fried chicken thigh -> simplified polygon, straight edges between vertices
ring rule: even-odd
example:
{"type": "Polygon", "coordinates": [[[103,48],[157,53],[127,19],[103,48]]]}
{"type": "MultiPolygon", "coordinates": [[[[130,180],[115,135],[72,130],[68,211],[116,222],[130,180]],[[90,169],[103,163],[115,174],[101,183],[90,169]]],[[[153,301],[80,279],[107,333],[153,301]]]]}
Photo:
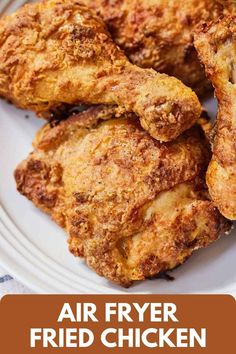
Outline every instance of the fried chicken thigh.
{"type": "Polygon", "coordinates": [[[223,215],[232,220],[236,220],[236,17],[225,17],[214,23],[208,25],[204,25],[201,30],[196,36],[195,42],[201,61],[204,63],[208,77],[212,81],[219,104],[219,109],[215,131],[216,131],[213,147],[213,157],[208,169],[207,178],[207,182],[211,196],[217,206],[223,215]]]}
{"type": "Polygon", "coordinates": [[[141,67],[148,68],[153,68],[159,72],[163,72],[176,77],[183,81],[186,85],[192,87],[197,93],[202,94],[210,87],[209,82],[206,80],[205,73],[199,62],[193,42],[193,37],[194,29],[198,26],[200,22],[216,19],[224,12],[228,12],[227,8],[215,0],[189,0],[185,1],[175,0],[82,0],[85,4],[96,10],[99,15],[104,19],[115,42],[123,49],[130,60],[135,64],[141,67]]]}
{"type": "Polygon", "coordinates": [[[168,143],[160,143],[141,128],[135,116],[123,116],[119,118],[112,118],[113,114],[112,108],[102,107],[95,107],[73,116],[54,127],[47,125],[39,131],[34,142],[35,150],[16,168],[15,175],[18,190],[38,207],[46,212],[62,227],[67,231],[70,251],[76,256],[84,257],[88,265],[99,274],[116,283],[126,287],[130,286],[133,281],[145,279],[174,268],[185,261],[194,251],[215,241],[221,234],[229,229],[229,222],[222,217],[209,199],[203,177],[210,158],[209,146],[199,125],[181,135],[176,141],[168,143]]]}
{"type": "Polygon", "coordinates": [[[47,0],[39,3],[26,5],[14,14],[4,18],[0,22],[0,95],[8,99],[21,108],[35,110],[39,115],[47,117],[65,104],[74,105],[79,103],[94,104],[102,103],[110,105],[117,105],[119,113],[128,112],[134,112],[139,118],[142,126],[155,138],[161,141],[170,141],[194,124],[199,117],[201,110],[200,104],[195,94],[178,80],[156,72],[150,69],[142,69],[130,63],[122,52],[113,42],[102,20],[86,7],[76,0],[47,0]]]}

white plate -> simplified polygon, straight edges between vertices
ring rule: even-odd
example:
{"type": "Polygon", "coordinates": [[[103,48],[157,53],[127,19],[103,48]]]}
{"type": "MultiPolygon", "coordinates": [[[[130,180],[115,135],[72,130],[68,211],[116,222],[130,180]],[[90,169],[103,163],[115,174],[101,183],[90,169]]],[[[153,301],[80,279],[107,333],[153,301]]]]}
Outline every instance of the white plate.
{"type": "MultiPolygon", "coordinates": [[[[1,262],[8,270],[12,274],[31,288],[41,293],[158,293],[230,293],[236,295],[236,239],[235,231],[229,237],[225,237],[206,249],[198,251],[187,263],[173,272],[176,281],[168,282],[160,280],[145,281],[134,286],[127,290],[120,289],[97,275],[87,268],[83,261],[76,259],[67,251],[66,238],[64,232],[60,229],[45,215],[38,210],[26,199],[16,192],[13,171],[17,164],[28,155],[31,150],[31,142],[35,132],[43,122],[35,118],[33,114],[24,111],[18,110],[4,101],[0,101],[0,194],[0,256],[1,262]]],[[[214,107],[210,105],[212,112],[214,107]]]]}
{"type": "MultiPolygon", "coordinates": [[[[66,237],[63,231],[56,226],[49,218],[38,210],[28,201],[16,192],[13,171],[17,164],[26,157],[31,149],[31,142],[35,132],[43,122],[35,118],[33,114],[18,110],[4,101],[0,101],[0,205],[0,260],[3,266],[13,275],[33,290],[39,293],[119,293],[127,294],[138,293],[158,294],[163,293],[169,294],[178,293],[228,293],[236,296],[236,234],[235,230],[229,237],[224,237],[206,249],[196,252],[183,266],[171,273],[176,278],[172,283],[164,280],[156,280],[141,282],[126,290],[113,285],[87,268],[83,261],[75,258],[67,251],[66,237]]],[[[215,111],[215,106],[212,99],[208,105],[209,111],[214,117],[215,111]]],[[[14,0],[11,6],[16,5],[14,0]]]]}

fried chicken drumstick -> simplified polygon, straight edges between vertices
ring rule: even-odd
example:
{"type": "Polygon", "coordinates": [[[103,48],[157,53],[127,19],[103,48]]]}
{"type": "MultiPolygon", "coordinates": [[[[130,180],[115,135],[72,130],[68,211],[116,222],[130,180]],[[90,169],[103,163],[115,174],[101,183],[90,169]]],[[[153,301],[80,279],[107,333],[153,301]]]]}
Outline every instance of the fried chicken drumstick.
{"type": "Polygon", "coordinates": [[[35,110],[39,115],[47,117],[65,104],[74,105],[79,103],[96,104],[101,103],[120,106],[119,112],[135,112],[139,118],[142,126],[155,138],[162,141],[168,141],[174,139],[181,133],[193,125],[199,117],[201,110],[200,104],[195,94],[178,80],[148,69],[142,69],[131,64],[120,49],[113,42],[102,20],[76,0],[47,0],[39,3],[26,5],[14,14],[4,18],[0,22],[0,95],[8,99],[21,108],[35,110]]]}
{"type": "Polygon", "coordinates": [[[216,132],[213,147],[213,157],[208,169],[207,178],[207,182],[211,196],[217,206],[223,215],[229,219],[236,220],[236,17],[225,17],[214,23],[203,26],[200,32],[196,35],[195,44],[201,60],[205,66],[206,72],[213,84],[219,105],[219,109],[216,126],[216,132]]]}
{"type": "Polygon", "coordinates": [[[82,0],[85,4],[96,10],[106,23],[114,41],[123,49],[130,60],[135,64],[141,67],[154,69],[176,77],[192,88],[199,94],[203,94],[210,86],[205,74],[204,70],[201,66],[193,42],[193,34],[196,27],[203,21],[209,21],[218,18],[222,13],[232,11],[228,9],[229,3],[224,3],[225,7],[215,0],[189,0],[185,1],[175,0],[82,0]]]}
{"type": "Polygon", "coordinates": [[[203,178],[210,156],[208,144],[200,127],[196,126],[181,135],[176,141],[168,143],[160,143],[142,129],[135,116],[124,116],[118,119],[112,119],[112,108],[102,107],[95,107],[70,118],[51,128],[49,124],[40,130],[34,142],[35,150],[16,168],[15,175],[18,190],[38,207],[46,212],[61,226],[67,231],[70,251],[76,256],[84,257],[88,265],[99,274],[116,283],[126,287],[136,280],[141,280],[171,269],[184,262],[194,251],[213,242],[225,231],[229,229],[229,222],[222,217],[209,199],[203,178]]]}

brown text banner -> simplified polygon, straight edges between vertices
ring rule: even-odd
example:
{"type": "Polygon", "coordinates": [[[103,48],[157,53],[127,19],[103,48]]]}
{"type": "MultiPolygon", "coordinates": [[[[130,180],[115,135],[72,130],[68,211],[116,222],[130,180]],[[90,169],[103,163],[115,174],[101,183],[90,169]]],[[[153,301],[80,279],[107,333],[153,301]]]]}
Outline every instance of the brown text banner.
{"type": "Polygon", "coordinates": [[[0,308],[1,342],[1,354],[24,354],[33,353],[37,354],[50,353],[103,353],[141,354],[156,353],[202,353],[211,354],[224,353],[231,354],[235,353],[236,343],[236,313],[235,298],[225,295],[108,295],[16,295],[4,297],[1,301],[0,308]]]}

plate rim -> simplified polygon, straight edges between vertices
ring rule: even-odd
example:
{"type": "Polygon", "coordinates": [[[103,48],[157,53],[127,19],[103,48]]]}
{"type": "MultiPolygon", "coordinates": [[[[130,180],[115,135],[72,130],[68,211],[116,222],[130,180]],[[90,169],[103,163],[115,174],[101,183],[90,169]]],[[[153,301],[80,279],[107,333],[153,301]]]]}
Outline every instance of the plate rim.
{"type": "MultiPolygon", "coordinates": [[[[4,268],[14,277],[31,290],[41,294],[115,294],[124,295],[131,294],[123,290],[108,288],[99,283],[99,285],[95,283],[93,286],[86,284],[86,279],[79,278],[70,271],[64,268],[58,263],[46,255],[27,239],[11,219],[4,209],[4,207],[0,204],[0,258],[4,268]],[[57,273],[57,268],[63,269],[65,274],[69,274],[69,280],[73,281],[73,277],[76,277],[76,284],[80,286],[78,288],[68,284],[63,275],[57,273]],[[34,267],[40,264],[40,270],[35,271],[34,267]],[[32,265],[32,257],[37,257],[32,265]],[[64,290],[63,292],[61,288],[63,282],[64,290]],[[28,246],[31,250],[31,256],[29,257],[30,250],[29,251],[28,246]],[[27,248],[24,248],[26,243],[27,244],[27,248]],[[47,273],[44,273],[46,267],[47,273]],[[22,246],[24,250],[22,254],[22,246]],[[45,263],[41,261],[44,259],[45,263]],[[53,268],[56,266],[55,271],[53,268]],[[14,241],[14,247],[12,244],[14,241]]],[[[211,291],[201,292],[190,292],[185,294],[191,295],[194,294],[226,294],[236,296],[236,282],[233,282],[231,285],[224,289],[216,288],[211,291]]],[[[132,294],[151,294],[147,291],[137,292],[132,292],[132,294]]],[[[176,293],[172,293],[172,295],[177,295],[176,293]]]]}
{"type": "MultiPolygon", "coordinates": [[[[58,294],[62,293],[71,294],[75,293],[78,294],[122,294],[126,295],[131,293],[127,292],[124,290],[109,288],[101,284],[94,283],[93,290],[88,292],[84,290],[89,288],[84,278],[84,284],[82,281],[80,292],[73,285],[65,284],[65,292],[58,291],[61,285],[60,280],[62,274],[58,275],[56,270],[51,269],[46,275],[47,281],[45,281],[43,270],[48,266],[53,264],[59,266],[60,269],[64,267],[52,259],[41,251],[33,244],[28,239],[15,223],[5,210],[3,205],[0,204],[0,262],[7,271],[23,284],[33,291],[40,294],[58,294]],[[47,264],[41,264],[40,271],[35,272],[29,259],[22,253],[22,249],[24,242],[28,243],[28,247],[32,246],[32,253],[31,258],[38,255],[37,262],[48,258],[47,264]],[[56,279],[48,279],[50,273],[50,277],[56,276],[56,279]],[[13,244],[13,240],[18,242],[13,244]],[[11,257],[13,253],[16,257],[11,257]]],[[[204,292],[204,294],[229,294],[236,297],[236,281],[222,290],[218,287],[210,291],[204,292]]],[[[22,0],[7,1],[4,4],[9,5],[10,10],[14,7],[30,1],[22,0]]],[[[143,292],[133,291],[131,295],[138,294],[151,294],[147,291],[143,292]]],[[[203,292],[192,292],[187,295],[196,294],[203,294],[203,292]]],[[[72,274],[72,272],[64,268],[65,272],[72,274]]],[[[77,275],[76,285],[80,282],[77,275]]],[[[30,249],[25,253],[29,255],[30,249]]]]}

